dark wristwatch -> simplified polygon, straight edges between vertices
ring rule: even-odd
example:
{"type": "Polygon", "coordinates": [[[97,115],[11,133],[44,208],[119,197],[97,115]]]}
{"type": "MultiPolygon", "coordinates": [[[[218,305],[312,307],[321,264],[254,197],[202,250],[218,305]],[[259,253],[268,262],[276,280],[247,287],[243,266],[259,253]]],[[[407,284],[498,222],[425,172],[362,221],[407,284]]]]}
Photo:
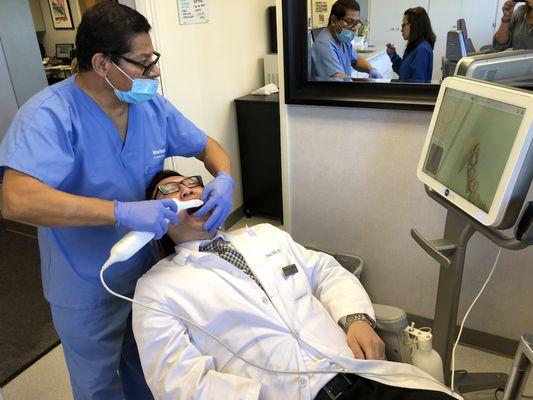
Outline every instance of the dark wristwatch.
{"type": "Polygon", "coordinates": [[[363,321],[367,323],[373,328],[375,328],[376,324],[376,323],[368,314],[364,313],[355,313],[357,314],[352,314],[347,316],[344,322],[344,329],[347,331],[350,325],[354,322],[359,321],[363,321]]]}

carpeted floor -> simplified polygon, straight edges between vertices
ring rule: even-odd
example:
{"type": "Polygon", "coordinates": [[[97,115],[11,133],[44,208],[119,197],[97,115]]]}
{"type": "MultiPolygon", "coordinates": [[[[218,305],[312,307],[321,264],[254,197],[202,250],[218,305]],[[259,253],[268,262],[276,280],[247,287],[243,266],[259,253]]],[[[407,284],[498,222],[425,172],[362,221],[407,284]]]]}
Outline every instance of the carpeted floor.
{"type": "Polygon", "coordinates": [[[37,230],[8,222],[9,229],[22,230],[25,234],[15,233],[6,229],[6,221],[0,219],[0,388],[57,345],[59,340],[53,327],[49,307],[43,295],[40,273],[39,253],[37,239],[26,234],[35,234],[37,230]]]}

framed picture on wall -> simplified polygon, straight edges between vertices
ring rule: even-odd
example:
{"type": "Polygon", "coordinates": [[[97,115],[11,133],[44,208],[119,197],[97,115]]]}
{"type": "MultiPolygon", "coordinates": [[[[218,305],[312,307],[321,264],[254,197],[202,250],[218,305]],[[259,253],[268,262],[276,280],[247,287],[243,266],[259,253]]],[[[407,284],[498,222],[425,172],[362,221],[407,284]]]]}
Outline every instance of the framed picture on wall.
{"type": "Polygon", "coordinates": [[[54,29],[74,29],[71,12],[68,0],[48,0],[49,5],[54,29]]]}

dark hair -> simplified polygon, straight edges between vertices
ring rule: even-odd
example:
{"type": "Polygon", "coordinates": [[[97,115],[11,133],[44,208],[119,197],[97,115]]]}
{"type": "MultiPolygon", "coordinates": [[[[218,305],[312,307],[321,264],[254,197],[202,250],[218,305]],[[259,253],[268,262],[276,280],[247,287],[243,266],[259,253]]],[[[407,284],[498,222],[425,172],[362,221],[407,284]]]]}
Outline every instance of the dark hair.
{"type": "MultiPolygon", "coordinates": [[[[173,176],[183,177],[183,175],[178,172],[171,170],[162,170],[153,177],[152,180],[148,186],[146,192],[146,200],[153,200],[157,197],[157,193],[156,189],[160,181],[173,176]]],[[[175,244],[166,233],[161,239],[156,241],[156,249],[158,253],[161,258],[167,257],[175,252],[175,244]]]]}
{"type": "Polygon", "coordinates": [[[416,7],[406,10],[404,14],[410,26],[410,35],[408,39],[408,43],[406,49],[406,53],[410,52],[413,50],[424,40],[428,41],[431,47],[434,48],[436,37],[435,33],[433,32],[430,19],[426,11],[423,7],[416,7]]]}
{"type": "Polygon", "coordinates": [[[118,56],[127,53],[131,50],[131,42],[135,34],[144,33],[148,33],[152,28],[144,16],[132,8],[110,1],[107,1],[96,4],[84,13],[76,35],[76,52],[80,71],[90,71],[92,68],[92,57],[97,53],[103,53],[110,56],[113,61],[117,62],[118,56]]]}
{"type": "Polygon", "coordinates": [[[360,12],[360,7],[359,3],[355,0],[338,0],[333,4],[329,18],[328,24],[331,24],[331,19],[334,14],[338,20],[343,19],[346,15],[348,10],[354,10],[360,12]]]}
{"type": "Polygon", "coordinates": [[[176,171],[170,170],[162,170],[155,175],[152,179],[146,190],[146,199],[151,200],[155,199],[157,195],[156,189],[159,183],[160,182],[165,179],[174,176],[182,177],[185,176],[176,171]]]}

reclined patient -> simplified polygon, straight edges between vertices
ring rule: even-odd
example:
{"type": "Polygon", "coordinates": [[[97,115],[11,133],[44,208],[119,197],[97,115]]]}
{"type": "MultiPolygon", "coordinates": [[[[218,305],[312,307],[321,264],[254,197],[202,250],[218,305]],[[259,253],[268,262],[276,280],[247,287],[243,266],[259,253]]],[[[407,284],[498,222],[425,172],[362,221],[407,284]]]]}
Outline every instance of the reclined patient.
{"type": "MultiPolygon", "coordinates": [[[[267,369],[303,372],[290,375],[265,371],[244,362],[199,329],[168,315],[133,304],[133,328],[145,377],[156,399],[273,399],[444,399],[459,398],[425,373],[410,365],[383,361],[384,345],[372,328],[374,315],[370,299],[358,280],[329,255],[308,250],[293,241],[290,235],[266,223],[229,233],[219,231],[214,235],[202,230],[203,220],[183,211],[176,226],[169,225],[167,241],[171,240],[176,251],[158,263],[137,282],[135,300],[187,318],[218,337],[243,358],[267,369]],[[311,374],[302,371],[343,370],[354,372],[311,374]]],[[[148,190],[148,198],[177,198],[182,201],[200,198],[203,188],[200,177],[184,177],[173,171],[164,171],[155,177],[148,190]]]]}

